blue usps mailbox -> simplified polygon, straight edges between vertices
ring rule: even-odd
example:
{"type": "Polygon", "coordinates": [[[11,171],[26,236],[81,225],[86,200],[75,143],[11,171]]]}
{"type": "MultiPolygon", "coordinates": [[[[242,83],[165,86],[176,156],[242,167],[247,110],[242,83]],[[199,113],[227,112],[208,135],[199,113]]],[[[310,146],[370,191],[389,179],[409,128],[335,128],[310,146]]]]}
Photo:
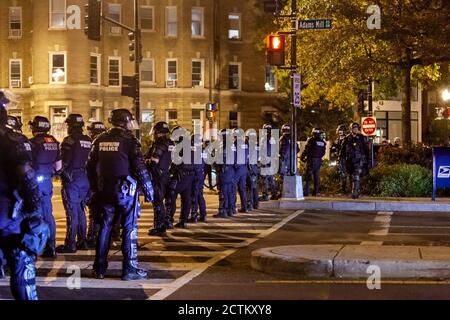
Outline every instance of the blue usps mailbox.
{"type": "Polygon", "coordinates": [[[437,188],[450,188],[450,147],[434,147],[433,150],[433,183],[432,200],[435,201],[437,188]]]}

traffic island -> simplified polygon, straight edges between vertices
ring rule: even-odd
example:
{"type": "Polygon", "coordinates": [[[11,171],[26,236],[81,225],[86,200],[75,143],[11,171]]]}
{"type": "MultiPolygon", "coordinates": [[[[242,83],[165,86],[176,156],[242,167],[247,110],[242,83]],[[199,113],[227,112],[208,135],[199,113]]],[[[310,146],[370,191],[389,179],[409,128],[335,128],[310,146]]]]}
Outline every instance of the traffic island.
{"type": "Polygon", "coordinates": [[[450,212],[450,203],[449,199],[439,199],[435,202],[425,198],[383,198],[365,197],[355,200],[346,198],[332,197],[305,197],[305,200],[284,200],[265,202],[260,202],[260,208],[271,209],[283,209],[306,210],[316,209],[325,210],[348,211],[346,210],[357,211],[408,211],[412,212],[416,211],[425,212],[450,212]]]}
{"type": "Polygon", "coordinates": [[[416,279],[421,278],[444,279],[450,279],[450,247],[395,246],[367,245],[297,245],[266,248],[253,251],[251,257],[251,266],[256,270],[271,274],[283,275],[300,279],[367,279],[375,270],[379,270],[381,279],[416,279]]]}

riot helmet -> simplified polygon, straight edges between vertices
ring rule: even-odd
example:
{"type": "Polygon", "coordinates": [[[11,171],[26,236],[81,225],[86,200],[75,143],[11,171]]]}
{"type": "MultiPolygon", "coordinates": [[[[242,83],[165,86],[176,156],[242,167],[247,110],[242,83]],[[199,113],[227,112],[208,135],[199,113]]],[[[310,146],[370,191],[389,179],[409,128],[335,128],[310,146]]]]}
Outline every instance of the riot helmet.
{"type": "Polygon", "coordinates": [[[357,128],[358,131],[361,129],[360,124],[356,122],[353,122],[350,126],[350,131],[353,132],[353,129],[356,128],[357,128]]]}
{"type": "Polygon", "coordinates": [[[68,126],[69,127],[76,127],[81,128],[84,126],[84,122],[83,118],[81,114],[68,114],[70,115],[66,118],[65,122],[68,126]]]}
{"type": "Polygon", "coordinates": [[[290,134],[291,128],[289,124],[284,124],[281,129],[282,134],[290,134]]]}
{"type": "Polygon", "coordinates": [[[132,114],[128,109],[122,108],[111,111],[109,121],[112,125],[128,129],[132,129],[132,125],[134,118],[132,114]],[[130,127],[126,126],[130,125],[130,127]]]}
{"type": "Polygon", "coordinates": [[[19,132],[22,132],[22,125],[23,125],[20,119],[17,117],[10,115],[8,115],[7,118],[7,124],[6,122],[7,127],[19,132]]]}
{"type": "Polygon", "coordinates": [[[339,136],[344,136],[346,134],[347,130],[347,129],[346,125],[342,124],[338,126],[336,130],[336,134],[339,136]]]}
{"type": "Polygon", "coordinates": [[[311,133],[313,137],[318,139],[321,138],[322,134],[322,130],[319,128],[313,128],[311,133]]]}
{"type": "Polygon", "coordinates": [[[96,136],[106,131],[106,128],[103,122],[92,122],[87,128],[89,132],[92,136],[96,136]]]}
{"type": "Polygon", "coordinates": [[[169,125],[164,121],[159,121],[161,122],[157,122],[152,128],[150,134],[166,134],[170,132],[169,125]]]}
{"type": "Polygon", "coordinates": [[[46,133],[46,132],[50,131],[51,126],[49,121],[46,117],[40,116],[35,116],[33,120],[29,122],[30,128],[33,133],[38,132],[42,132],[46,133]]]}

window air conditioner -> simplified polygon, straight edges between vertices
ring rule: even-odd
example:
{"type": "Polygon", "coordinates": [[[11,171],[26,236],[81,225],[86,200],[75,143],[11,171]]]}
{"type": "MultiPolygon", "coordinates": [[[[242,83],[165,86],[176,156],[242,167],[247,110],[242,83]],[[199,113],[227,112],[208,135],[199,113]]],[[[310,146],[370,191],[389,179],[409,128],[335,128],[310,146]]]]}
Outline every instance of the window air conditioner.
{"type": "Polygon", "coordinates": [[[13,88],[21,88],[21,81],[19,80],[11,80],[10,83],[10,87],[13,88]]]}

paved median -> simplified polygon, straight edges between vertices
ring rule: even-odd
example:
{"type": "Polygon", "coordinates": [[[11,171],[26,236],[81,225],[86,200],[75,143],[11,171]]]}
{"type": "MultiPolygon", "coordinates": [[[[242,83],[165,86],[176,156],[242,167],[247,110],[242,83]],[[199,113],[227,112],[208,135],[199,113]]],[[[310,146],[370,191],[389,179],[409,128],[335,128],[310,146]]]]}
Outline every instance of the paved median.
{"type": "Polygon", "coordinates": [[[400,246],[356,245],[297,245],[266,248],[252,251],[251,264],[254,269],[267,273],[285,275],[301,279],[366,279],[374,269],[369,267],[374,266],[379,269],[381,278],[394,279],[417,279],[421,278],[444,279],[450,279],[450,247],[400,246]]]}
{"type": "Polygon", "coordinates": [[[438,212],[450,212],[450,199],[437,199],[437,201],[432,201],[428,198],[378,198],[366,197],[355,200],[346,198],[334,197],[307,197],[303,200],[286,200],[263,202],[259,205],[264,208],[273,208],[302,210],[313,209],[320,209],[337,210],[341,211],[345,210],[368,211],[414,211],[429,212],[433,211],[438,212]]]}

